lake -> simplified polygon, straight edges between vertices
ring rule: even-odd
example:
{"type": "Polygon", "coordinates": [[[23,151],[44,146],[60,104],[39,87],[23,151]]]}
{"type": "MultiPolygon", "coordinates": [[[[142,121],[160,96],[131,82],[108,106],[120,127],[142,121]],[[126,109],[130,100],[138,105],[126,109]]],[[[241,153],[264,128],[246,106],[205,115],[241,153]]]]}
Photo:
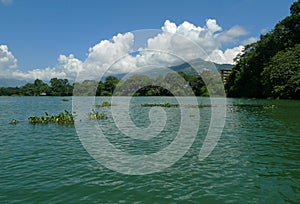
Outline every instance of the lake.
{"type": "MultiPolygon", "coordinates": [[[[183,156],[171,166],[155,173],[143,175],[133,175],[123,174],[108,168],[91,157],[82,144],[74,125],[40,124],[33,125],[28,122],[27,118],[34,115],[40,116],[47,112],[52,115],[67,110],[72,111],[72,97],[0,97],[0,203],[198,203],[296,203],[300,201],[300,101],[282,100],[234,99],[227,98],[226,106],[226,120],[222,134],[216,146],[210,155],[203,160],[199,161],[199,154],[210,124],[211,110],[209,98],[197,98],[199,104],[204,104],[200,108],[184,107],[190,111],[195,111],[195,115],[189,114],[194,120],[198,120],[196,113],[200,112],[199,129],[191,146],[183,156]],[[9,124],[13,118],[20,122],[15,125],[9,124]]],[[[180,127],[181,107],[160,108],[156,110],[165,112],[166,121],[163,131],[156,137],[147,140],[130,138],[122,133],[115,124],[110,111],[112,107],[95,108],[96,111],[105,112],[109,118],[96,122],[106,135],[109,141],[117,148],[132,155],[149,155],[167,147],[175,139],[180,127]]],[[[145,103],[177,103],[174,97],[136,97],[131,99],[129,111],[131,119],[136,126],[142,128],[147,128],[151,123],[148,115],[152,107],[141,107],[145,103]]],[[[94,104],[100,104],[110,98],[97,97],[94,104]]],[[[84,127],[88,127],[93,122],[81,121],[84,127]]],[[[122,107],[117,101],[116,108],[122,107]]],[[[190,131],[195,130],[190,127],[190,131]]]]}

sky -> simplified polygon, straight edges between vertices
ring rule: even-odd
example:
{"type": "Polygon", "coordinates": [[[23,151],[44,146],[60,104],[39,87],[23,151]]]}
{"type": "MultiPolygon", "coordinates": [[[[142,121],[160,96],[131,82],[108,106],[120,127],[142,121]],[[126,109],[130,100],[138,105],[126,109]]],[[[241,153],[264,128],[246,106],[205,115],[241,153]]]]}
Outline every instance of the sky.
{"type": "Polygon", "coordinates": [[[244,45],[258,40],[260,35],[272,29],[278,21],[289,15],[289,8],[294,0],[177,0],[116,0],[112,1],[102,0],[0,0],[0,78],[8,78],[32,80],[36,78],[47,80],[54,77],[74,79],[77,73],[83,70],[94,75],[98,73],[107,71],[109,64],[127,53],[131,52],[134,42],[139,37],[135,35],[136,30],[155,29],[161,31],[161,35],[156,35],[149,37],[147,46],[136,56],[127,56],[112,73],[132,71],[142,65],[151,64],[155,60],[169,66],[178,62],[169,56],[161,56],[157,53],[146,53],[145,49],[149,48],[156,49],[163,49],[168,52],[174,51],[180,56],[190,59],[187,54],[197,50],[183,50],[184,44],[174,40],[174,35],[182,35],[202,47],[207,56],[200,55],[204,59],[219,63],[234,63],[233,58],[242,51],[244,45]]]}

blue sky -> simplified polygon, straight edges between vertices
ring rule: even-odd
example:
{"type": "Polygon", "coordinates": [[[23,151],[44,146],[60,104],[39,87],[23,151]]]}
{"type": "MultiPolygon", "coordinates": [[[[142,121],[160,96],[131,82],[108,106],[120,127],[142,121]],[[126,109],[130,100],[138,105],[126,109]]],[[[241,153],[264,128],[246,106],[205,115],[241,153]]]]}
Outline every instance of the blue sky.
{"type": "Polygon", "coordinates": [[[55,67],[58,63],[57,58],[62,54],[68,56],[73,53],[77,60],[84,61],[88,54],[89,48],[106,39],[110,39],[119,33],[125,33],[133,30],[144,29],[161,29],[167,19],[178,26],[186,21],[196,26],[205,27],[206,19],[215,19],[218,25],[224,30],[228,30],[235,26],[240,26],[248,33],[239,36],[237,40],[230,42],[224,42],[220,48],[224,50],[228,48],[237,46],[244,40],[252,37],[258,38],[261,32],[272,29],[278,21],[289,15],[289,8],[294,0],[189,0],[181,1],[153,0],[149,1],[137,0],[120,1],[98,0],[0,0],[0,17],[1,21],[0,38],[0,45],[6,45],[9,51],[17,61],[17,69],[22,72],[26,72],[37,68],[42,69],[49,67],[55,67]]]}

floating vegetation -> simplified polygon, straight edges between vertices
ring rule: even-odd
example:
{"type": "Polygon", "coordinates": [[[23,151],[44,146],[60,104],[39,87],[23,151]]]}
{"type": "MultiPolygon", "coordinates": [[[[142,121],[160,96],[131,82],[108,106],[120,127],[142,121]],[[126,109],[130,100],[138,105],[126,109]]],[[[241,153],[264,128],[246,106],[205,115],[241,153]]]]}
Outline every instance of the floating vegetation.
{"type": "Polygon", "coordinates": [[[68,102],[70,100],[66,98],[63,98],[62,101],[64,102],[68,102]]]}
{"type": "Polygon", "coordinates": [[[277,107],[274,105],[265,105],[264,104],[263,109],[267,110],[271,109],[275,109],[277,107]]]}
{"type": "Polygon", "coordinates": [[[267,109],[273,109],[277,107],[275,105],[271,105],[255,104],[247,104],[239,103],[235,103],[231,105],[230,104],[226,105],[232,107],[232,106],[239,107],[253,107],[267,109]]]}
{"type": "Polygon", "coordinates": [[[229,104],[226,106],[230,106],[243,107],[261,107],[264,105],[258,104],[251,104],[237,103],[232,103],[234,104],[229,104]]]}
{"type": "Polygon", "coordinates": [[[101,105],[95,105],[96,109],[97,108],[105,107],[116,106],[116,104],[113,104],[107,101],[104,101],[104,103],[103,101],[101,105]]]}
{"type": "Polygon", "coordinates": [[[15,119],[14,119],[12,120],[11,120],[9,124],[17,125],[16,124],[20,122],[15,119]]]}
{"type": "Polygon", "coordinates": [[[69,113],[66,109],[64,112],[57,114],[59,115],[48,116],[50,115],[46,112],[45,111],[45,116],[39,116],[41,117],[33,116],[28,118],[29,123],[34,124],[44,124],[53,123],[65,125],[63,124],[74,124],[74,118],[73,114],[69,113]]]}
{"type": "Polygon", "coordinates": [[[198,105],[187,105],[184,107],[191,108],[200,108],[211,107],[211,105],[205,105],[202,104],[198,105]]]}
{"type": "Polygon", "coordinates": [[[179,104],[163,103],[165,104],[141,104],[142,107],[163,107],[168,108],[175,107],[179,107],[179,104]]]}
{"type": "Polygon", "coordinates": [[[89,113],[88,114],[88,119],[91,120],[96,120],[107,119],[107,116],[104,112],[100,113],[94,110],[93,110],[89,113]]]}

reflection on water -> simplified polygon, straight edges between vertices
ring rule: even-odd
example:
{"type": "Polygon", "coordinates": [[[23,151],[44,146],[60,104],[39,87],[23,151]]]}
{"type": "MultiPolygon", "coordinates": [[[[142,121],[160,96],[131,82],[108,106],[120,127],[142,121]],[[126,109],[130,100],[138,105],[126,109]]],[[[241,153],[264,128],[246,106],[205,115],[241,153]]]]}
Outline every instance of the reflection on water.
{"type": "MultiPolygon", "coordinates": [[[[107,169],[91,158],[81,144],[73,126],[59,126],[54,124],[40,125],[30,125],[27,121],[28,117],[34,115],[43,115],[45,111],[51,114],[57,114],[65,109],[71,110],[71,101],[63,102],[60,97],[0,97],[0,198],[1,203],[38,203],[43,202],[48,203],[65,202],[80,203],[84,202],[92,203],[214,203],[295,203],[300,201],[300,101],[269,100],[228,99],[226,121],[222,136],[217,146],[209,157],[200,162],[198,156],[210,122],[210,106],[200,108],[200,124],[198,134],[194,143],[185,156],[174,165],[162,172],[144,176],[131,176],[123,175],[107,169]],[[9,125],[11,118],[20,121],[17,125],[9,125]]],[[[111,116],[105,121],[99,122],[110,142],[118,148],[133,154],[149,154],[157,151],[169,145],[174,139],[179,127],[180,112],[178,108],[165,108],[167,119],[166,127],[160,135],[148,141],[134,140],[123,135],[114,124],[111,116]]],[[[176,103],[174,98],[132,98],[130,109],[131,118],[138,127],[147,127],[150,123],[148,115],[149,108],[141,108],[140,103],[176,103]]],[[[199,104],[209,104],[209,98],[198,98],[199,104]]],[[[105,98],[97,98],[95,103],[99,104],[109,99],[105,98]]],[[[103,111],[109,112],[110,107],[104,107],[103,111]]]]}

